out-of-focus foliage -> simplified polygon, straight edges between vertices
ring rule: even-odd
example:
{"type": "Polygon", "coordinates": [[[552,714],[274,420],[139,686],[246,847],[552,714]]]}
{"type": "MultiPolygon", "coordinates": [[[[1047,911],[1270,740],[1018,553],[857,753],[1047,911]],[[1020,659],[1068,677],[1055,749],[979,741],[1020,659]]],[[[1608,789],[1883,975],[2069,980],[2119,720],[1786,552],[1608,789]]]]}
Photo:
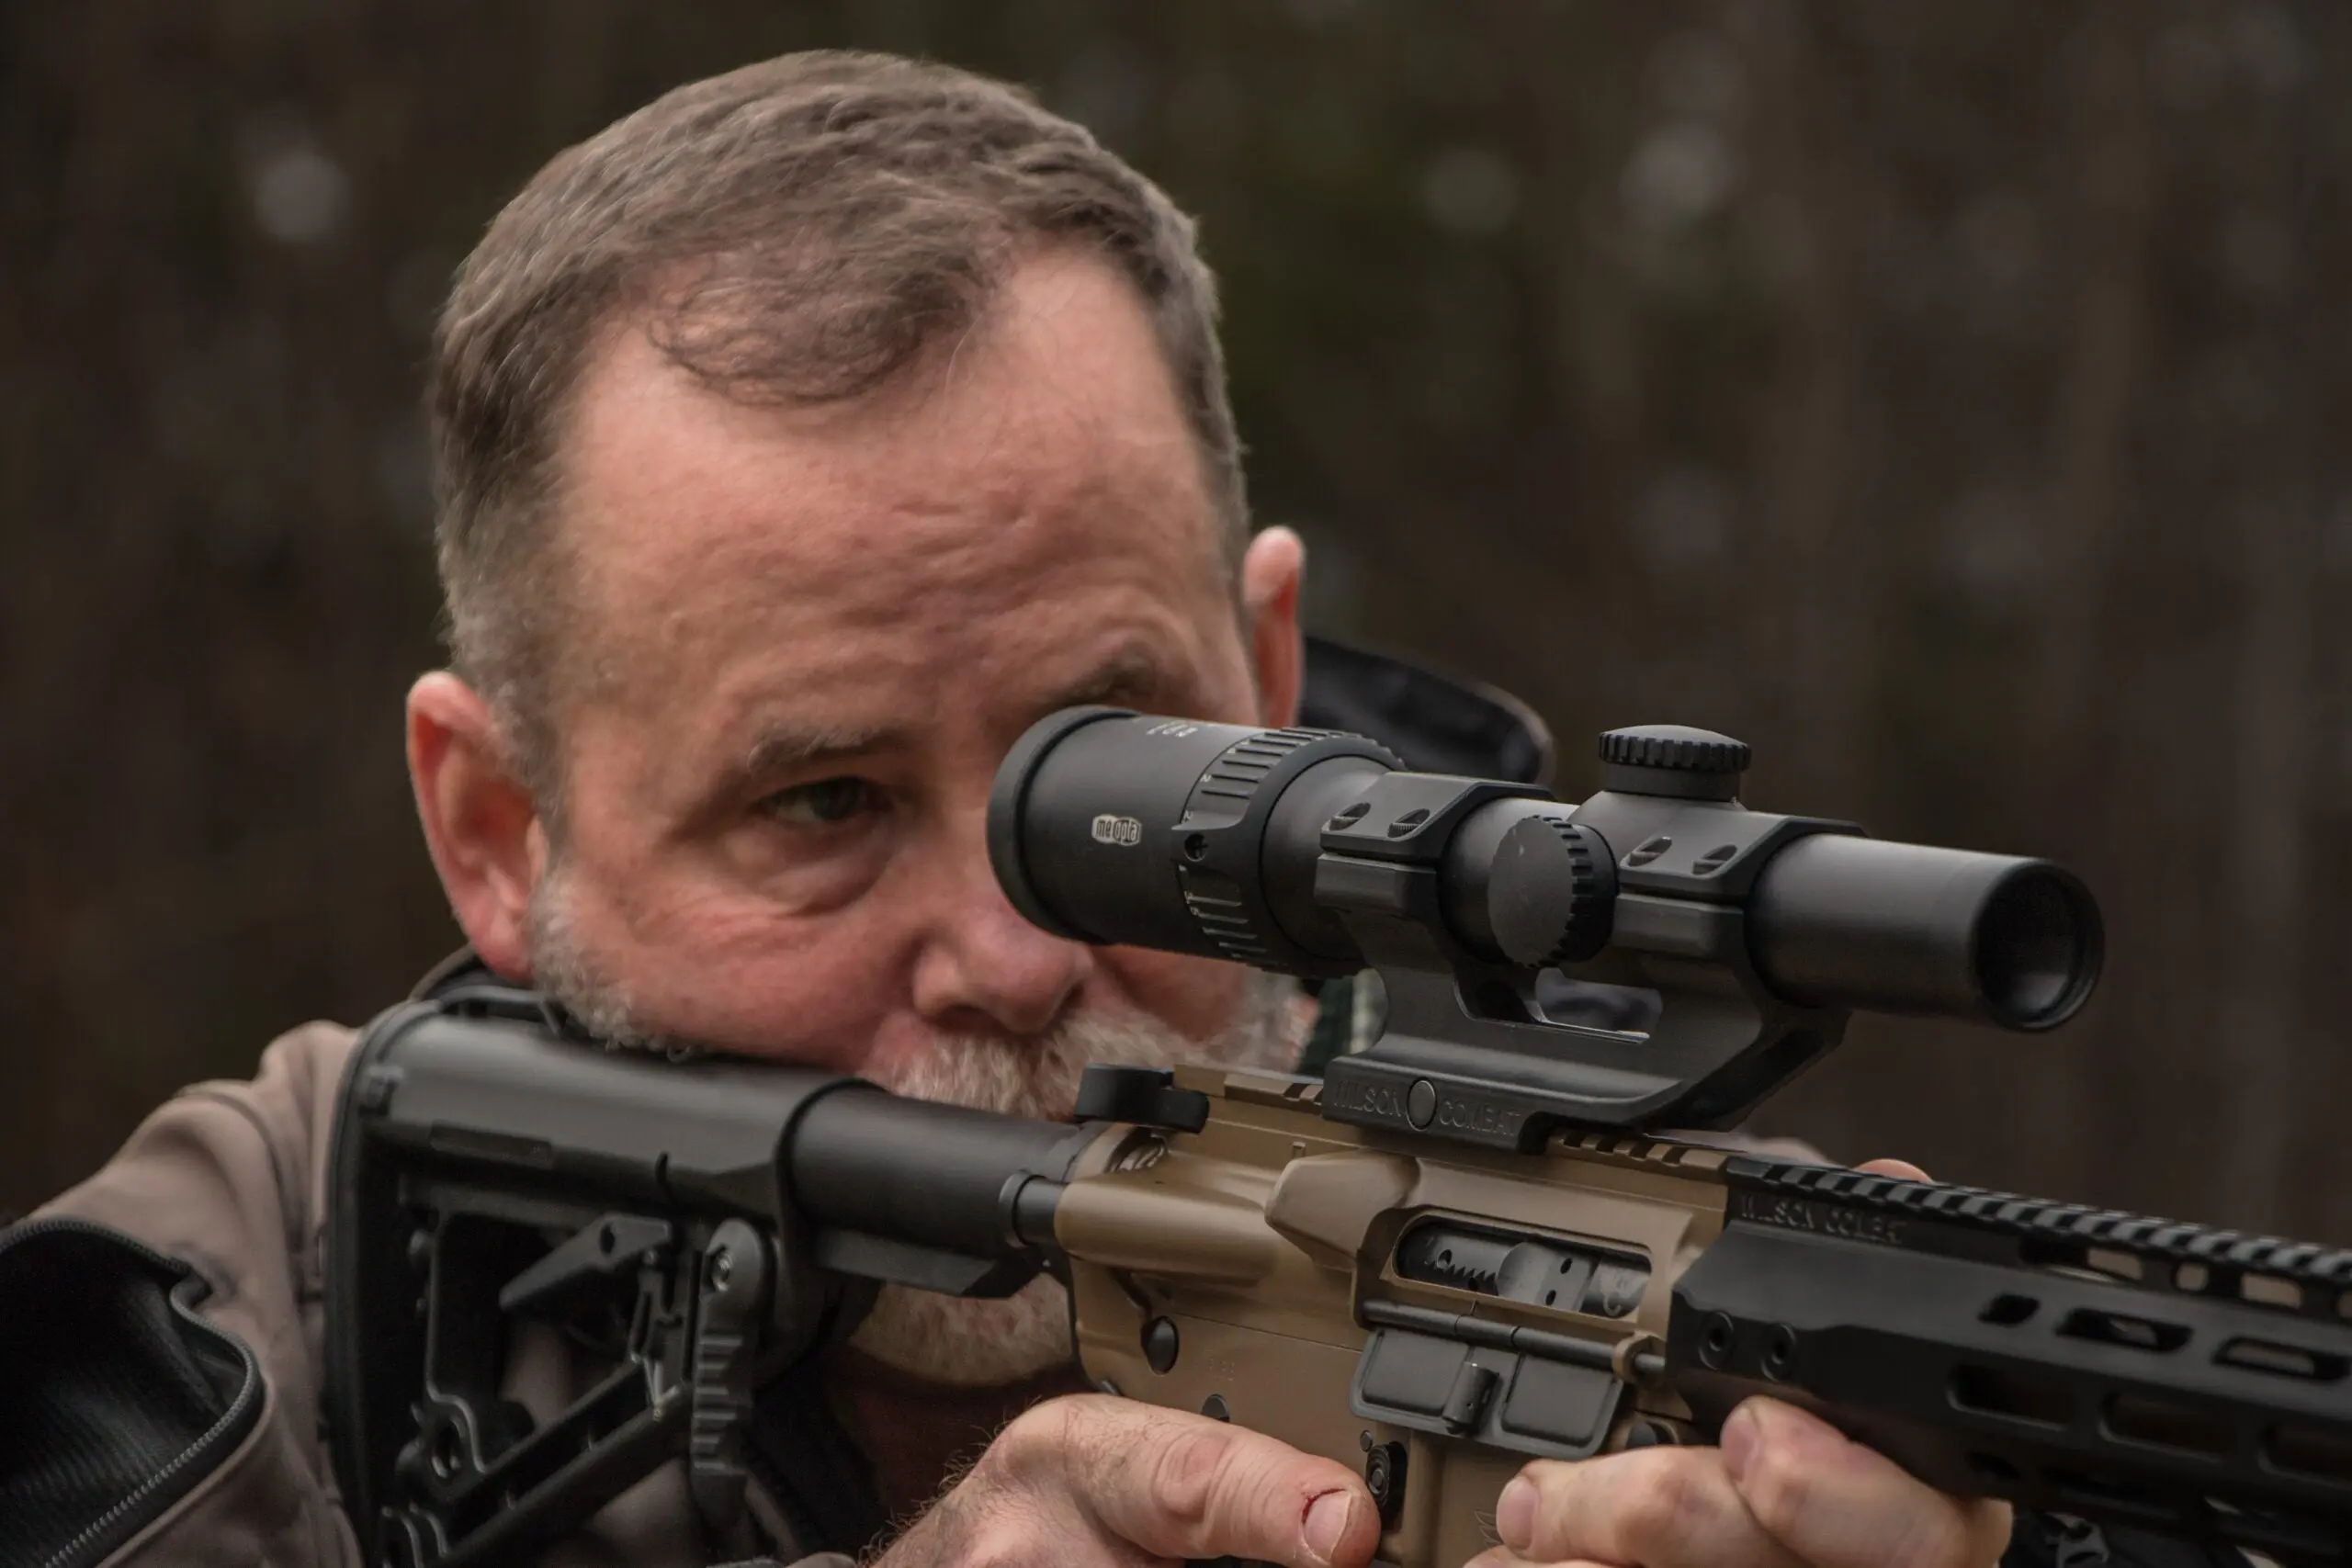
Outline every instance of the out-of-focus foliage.
{"type": "Polygon", "coordinates": [[[1766,1118],[1850,1156],[1903,1152],[1953,1178],[2352,1239],[2352,1168],[2337,1126],[2346,1089],[2351,644],[2327,631],[2352,604],[2352,327],[2346,175],[2352,162],[2352,13],[2322,0],[1589,3],[1207,0],[1152,6],[1069,1],[207,0],[0,8],[0,791],[8,824],[0,982],[11,1092],[0,1105],[0,1198],[25,1203],[85,1170],[174,1084],[247,1069],[263,1040],[304,1015],[366,1016],[453,941],[408,815],[397,712],[403,682],[433,658],[429,511],[413,383],[438,290],[495,207],[550,153],[675,83],[781,50],[844,43],[931,53],[1014,77],[1091,125],[1196,210],[1226,286],[1229,350],[1261,514],[1309,536],[1317,622],[1519,690],[1564,737],[1566,791],[1589,785],[1588,735],[1607,723],[1667,718],[1725,728],[1757,745],[1753,803],[1861,817],[1883,833],[2063,856],[2089,876],[2109,911],[2110,979],[2086,1020],[2045,1039],[1874,1022],[1766,1118]]]}

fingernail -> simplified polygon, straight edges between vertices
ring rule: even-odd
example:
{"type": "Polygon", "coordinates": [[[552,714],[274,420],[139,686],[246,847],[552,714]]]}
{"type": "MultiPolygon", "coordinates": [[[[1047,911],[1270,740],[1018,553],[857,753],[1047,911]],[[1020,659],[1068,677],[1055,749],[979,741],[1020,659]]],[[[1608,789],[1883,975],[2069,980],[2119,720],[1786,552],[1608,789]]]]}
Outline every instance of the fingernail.
{"type": "Polygon", "coordinates": [[[1354,1495],[1345,1491],[1333,1491],[1318,1496],[1311,1503],[1304,1522],[1306,1544],[1318,1559],[1327,1563],[1331,1561],[1338,1546],[1346,1536],[1356,1504],[1354,1495]]]}
{"type": "Polygon", "coordinates": [[[1752,1403],[1740,1405],[1724,1423],[1718,1439],[1725,1468],[1736,1485],[1741,1482],[1761,1436],[1759,1429],[1760,1417],[1752,1403]]]}
{"type": "Polygon", "coordinates": [[[1522,1552],[1532,1545],[1538,1497],[1536,1486],[1522,1475],[1508,1483],[1497,1502],[1496,1527],[1501,1540],[1515,1552],[1522,1552]]]}

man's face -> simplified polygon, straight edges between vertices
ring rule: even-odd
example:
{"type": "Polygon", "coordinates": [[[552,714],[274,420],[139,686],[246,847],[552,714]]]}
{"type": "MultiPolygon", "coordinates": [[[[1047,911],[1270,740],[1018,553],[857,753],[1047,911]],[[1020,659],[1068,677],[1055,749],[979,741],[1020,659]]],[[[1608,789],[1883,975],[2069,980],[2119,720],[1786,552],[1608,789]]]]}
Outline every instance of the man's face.
{"type": "Polygon", "coordinates": [[[868,402],[815,410],[746,406],[697,385],[634,328],[616,333],[587,371],[569,432],[560,522],[575,549],[589,681],[564,712],[565,838],[535,908],[538,965],[621,1000],[636,1029],[919,1087],[943,1052],[995,1045],[1016,1055],[1082,1021],[1141,1021],[1202,1041],[1232,1024],[1246,989],[1242,973],[1217,963],[1059,942],[1023,921],[997,888],[983,848],[986,803],[998,761],[1029,723],[1057,707],[1093,700],[1237,722],[1287,721],[1262,711],[1194,447],[1142,308],[1115,273],[1093,259],[1051,254],[1022,265],[979,329],[868,402]]]}

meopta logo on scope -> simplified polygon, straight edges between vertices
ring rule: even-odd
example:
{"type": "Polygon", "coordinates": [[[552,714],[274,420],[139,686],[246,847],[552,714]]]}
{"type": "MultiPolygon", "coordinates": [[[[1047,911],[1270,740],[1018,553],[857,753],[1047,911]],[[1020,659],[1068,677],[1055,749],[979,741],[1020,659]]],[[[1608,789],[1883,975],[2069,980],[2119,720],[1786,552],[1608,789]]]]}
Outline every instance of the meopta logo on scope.
{"type": "Polygon", "coordinates": [[[1091,836],[1096,842],[1121,847],[1133,847],[1139,843],[1142,836],[1142,824],[1138,818],[1113,814],[1101,814],[1092,818],[1091,836]]]}

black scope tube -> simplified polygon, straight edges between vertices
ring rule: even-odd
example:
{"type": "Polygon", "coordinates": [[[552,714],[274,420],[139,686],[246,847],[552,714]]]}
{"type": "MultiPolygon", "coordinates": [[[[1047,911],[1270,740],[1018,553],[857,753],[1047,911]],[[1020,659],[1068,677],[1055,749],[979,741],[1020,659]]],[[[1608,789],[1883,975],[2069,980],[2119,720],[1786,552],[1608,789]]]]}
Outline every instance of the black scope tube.
{"type": "Polygon", "coordinates": [[[804,1110],[794,1123],[784,1162],[793,1207],[815,1226],[847,1230],[976,1258],[1004,1258],[1051,1241],[1050,1235],[1015,1236],[1005,1200],[1020,1177],[1032,1176],[1059,1183],[1096,1131],[918,1100],[854,1085],[825,1094],[804,1110]]]}
{"type": "MultiPolygon", "coordinates": [[[[1363,962],[1350,931],[1316,896],[1325,826],[1402,764],[1373,742],[1327,732],[1258,729],[1093,708],[1066,710],[1033,726],[1001,768],[989,805],[989,848],[997,876],[1015,908],[1042,928],[1071,939],[1220,957],[1308,976],[1348,973],[1363,962]]],[[[1814,831],[1789,840],[1768,859],[1744,900],[1749,957],[1771,991],[1798,1004],[1963,1018],[2025,1031],[2052,1028],[2079,1009],[2098,981],[2104,943],[2097,902],[2073,874],[2047,862],[1814,831]]],[[[1585,961],[1611,941],[1612,909],[1623,883],[1604,829],[1549,797],[1489,801],[1463,818],[1444,848],[1435,915],[1453,941],[1483,961],[1533,967],[1585,961]]],[[[1719,898],[1722,895],[1634,887],[1650,897],[1719,898]]],[[[1705,816],[1722,806],[1675,806],[1705,816]]]]}
{"type": "Polygon", "coordinates": [[[2028,1032],[2053,1027],[2078,1009],[2097,982],[2103,956],[2103,931],[2096,901],[2077,877],[2052,863],[1830,833],[1795,840],[1765,864],[1747,911],[1750,954],[1759,974],[1777,994],[1808,1004],[1973,1019],[2028,1032]]]}

